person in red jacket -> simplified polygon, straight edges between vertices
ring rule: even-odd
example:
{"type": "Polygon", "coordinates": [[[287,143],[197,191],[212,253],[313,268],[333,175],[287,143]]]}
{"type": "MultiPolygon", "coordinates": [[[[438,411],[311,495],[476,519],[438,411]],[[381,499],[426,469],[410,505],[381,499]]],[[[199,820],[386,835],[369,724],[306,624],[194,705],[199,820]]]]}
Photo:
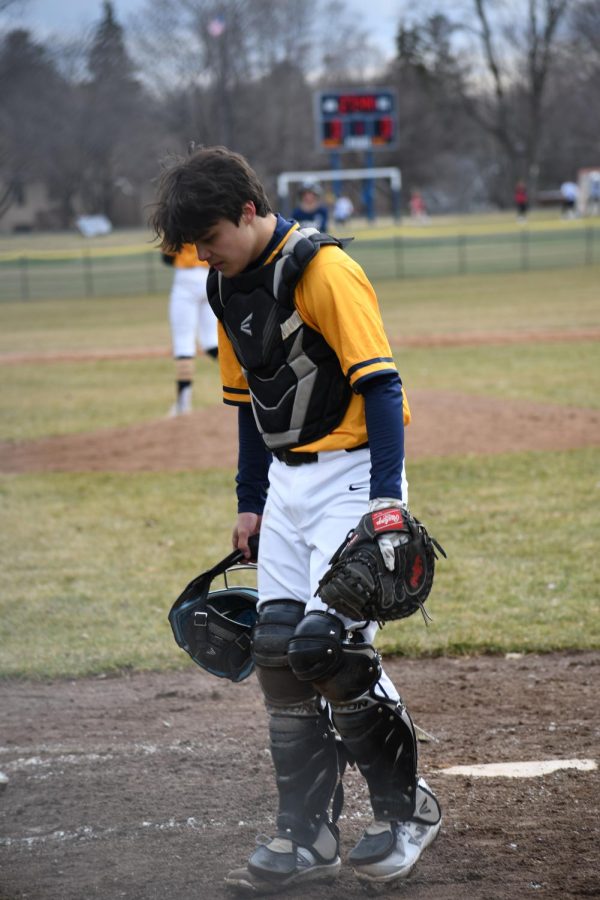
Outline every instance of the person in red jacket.
{"type": "Polygon", "coordinates": [[[515,186],[514,201],[517,212],[517,218],[520,220],[525,220],[529,204],[528,193],[525,181],[519,180],[515,186]]]}

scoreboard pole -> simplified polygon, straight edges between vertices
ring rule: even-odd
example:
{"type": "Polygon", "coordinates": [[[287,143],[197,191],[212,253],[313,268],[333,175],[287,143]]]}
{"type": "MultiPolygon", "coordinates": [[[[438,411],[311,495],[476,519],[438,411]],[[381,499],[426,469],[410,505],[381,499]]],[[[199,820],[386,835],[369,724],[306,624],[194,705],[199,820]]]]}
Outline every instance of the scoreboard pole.
{"type": "MultiPolygon", "coordinates": [[[[367,221],[375,221],[374,188],[374,183],[373,178],[370,177],[365,180],[363,190],[363,194],[367,221]]],[[[365,167],[368,169],[374,169],[372,150],[367,150],[365,156],[365,167]]]]}
{"type": "MultiPolygon", "coordinates": [[[[331,170],[336,173],[341,170],[341,157],[338,151],[334,150],[331,153],[330,162],[331,170]]],[[[332,184],[333,192],[336,198],[340,197],[342,193],[342,181],[338,178],[333,178],[332,184]]]]}

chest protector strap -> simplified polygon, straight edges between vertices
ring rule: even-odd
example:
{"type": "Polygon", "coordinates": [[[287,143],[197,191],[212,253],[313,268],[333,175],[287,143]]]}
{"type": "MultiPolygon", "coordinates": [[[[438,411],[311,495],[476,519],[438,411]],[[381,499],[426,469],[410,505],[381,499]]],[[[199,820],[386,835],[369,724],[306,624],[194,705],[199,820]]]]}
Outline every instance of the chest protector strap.
{"type": "Polygon", "coordinates": [[[335,353],[322,336],[303,321],[294,304],[294,292],[307,266],[323,245],[335,245],[342,248],[347,243],[310,228],[296,230],[291,234],[278,257],[269,264],[228,279],[211,270],[207,285],[208,298],[215,315],[223,324],[248,383],[256,422],[265,443],[270,449],[291,448],[303,445],[326,435],[341,422],[350,401],[351,390],[335,353]]]}

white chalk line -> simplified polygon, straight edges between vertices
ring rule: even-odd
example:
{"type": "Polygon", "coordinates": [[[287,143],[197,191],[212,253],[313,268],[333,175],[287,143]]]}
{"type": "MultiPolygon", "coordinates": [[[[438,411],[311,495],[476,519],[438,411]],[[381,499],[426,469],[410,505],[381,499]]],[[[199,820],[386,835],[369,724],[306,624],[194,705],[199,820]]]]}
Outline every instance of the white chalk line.
{"type": "MultiPolygon", "coordinates": [[[[189,817],[183,820],[172,818],[162,822],[153,822],[145,820],[136,824],[128,825],[108,826],[104,828],[94,828],[89,825],[83,825],[71,830],[57,829],[49,833],[31,834],[20,837],[8,837],[0,838],[0,847],[7,847],[31,849],[47,843],[65,843],[95,841],[109,839],[113,837],[129,837],[153,832],[182,831],[190,830],[194,831],[221,830],[231,833],[234,828],[252,828],[258,832],[274,828],[275,822],[274,817],[270,816],[257,820],[228,822],[211,819],[204,821],[196,817],[189,817]]],[[[370,820],[373,814],[365,808],[365,812],[354,812],[349,815],[341,815],[340,820],[370,820]]]]}
{"type": "MultiPolygon", "coordinates": [[[[211,819],[203,821],[195,817],[189,817],[183,821],[172,818],[163,822],[151,822],[145,820],[137,824],[127,825],[109,826],[105,828],[94,828],[88,825],[83,825],[71,830],[58,829],[48,833],[32,834],[20,837],[8,837],[0,838],[0,846],[33,848],[41,844],[52,843],[81,842],[106,839],[115,836],[125,837],[146,832],[159,832],[183,830],[203,831],[207,829],[232,829],[232,822],[222,822],[211,819]]],[[[263,828],[265,823],[250,823],[240,822],[239,826],[250,825],[263,828]]]]}
{"type": "Polygon", "coordinates": [[[572,769],[580,771],[592,771],[597,769],[597,762],[592,759],[556,759],[550,760],[511,762],[470,765],[458,765],[435,770],[435,774],[458,776],[484,777],[493,778],[503,777],[508,778],[528,778],[539,777],[560,770],[572,769]]]}
{"type": "Polygon", "coordinates": [[[2,766],[5,771],[15,772],[29,770],[38,777],[48,777],[59,767],[77,766],[91,763],[100,764],[110,762],[116,759],[137,756],[147,757],[162,753],[194,754],[207,751],[204,745],[187,742],[176,742],[164,745],[138,742],[119,746],[111,745],[104,750],[92,752],[63,744],[7,747],[0,745],[0,755],[16,757],[12,759],[2,759],[2,766]]]}

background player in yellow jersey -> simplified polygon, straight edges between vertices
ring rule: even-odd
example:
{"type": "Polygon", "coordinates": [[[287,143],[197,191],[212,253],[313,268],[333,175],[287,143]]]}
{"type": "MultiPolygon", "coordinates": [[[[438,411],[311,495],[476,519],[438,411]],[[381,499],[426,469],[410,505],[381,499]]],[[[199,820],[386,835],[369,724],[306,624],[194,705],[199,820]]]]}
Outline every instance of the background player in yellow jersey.
{"type": "Polygon", "coordinates": [[[175,364],[176,398],[169,414],[173,416],[191,412],[196,350],[197,346],[215,359],[218,353],[217,321],[208,302],[206,291],[208,268],[206,263],[198,259],[195,244],[189,243],[173,254],[163,254],[163,260],[174,267],[174,273],[169,302],[169,318],[172,342],[172,351],[175,364]]]}
{"type": "MultiPolygon", "coordinates": [[[[254,628],[252,653],[269,718],[270,746],[279,796],[276,834],[252,853],[247,865],[228,874],[229,885],[263,896],[303,882],[335,879],[341,866],[337,820],[340,810],[339,780],[345,757],[355,761],[368,786],[374,819],[348,857],[357,876],[368,883],[387,883],[406,876],[440,830],[440,805],[417,769],[417,746],[412,721],[372,644],[378,623],[346,619],[328,609],[314,593],[337,547],[367,510],[396,509],[408,502],[404,463],[404,424],[410,416],[373,289],[361,267],[349,257],[335,239],[307,230],[273,213],[262,185],[244,158],[223,148],[204,148],[174,164],[162,177],[153,224],[165,250],[173,252],[189,241],[211,267],[207,296],[219,320],[219,354],[225,403],[237,406],[239,431],[238,512],[232,543],[248,555],[248,537],[260,532],[258,563],[259,618],[254,628]]],[[[383,560],[393,569],[394,532],[379,538],[383,560]]]]}

